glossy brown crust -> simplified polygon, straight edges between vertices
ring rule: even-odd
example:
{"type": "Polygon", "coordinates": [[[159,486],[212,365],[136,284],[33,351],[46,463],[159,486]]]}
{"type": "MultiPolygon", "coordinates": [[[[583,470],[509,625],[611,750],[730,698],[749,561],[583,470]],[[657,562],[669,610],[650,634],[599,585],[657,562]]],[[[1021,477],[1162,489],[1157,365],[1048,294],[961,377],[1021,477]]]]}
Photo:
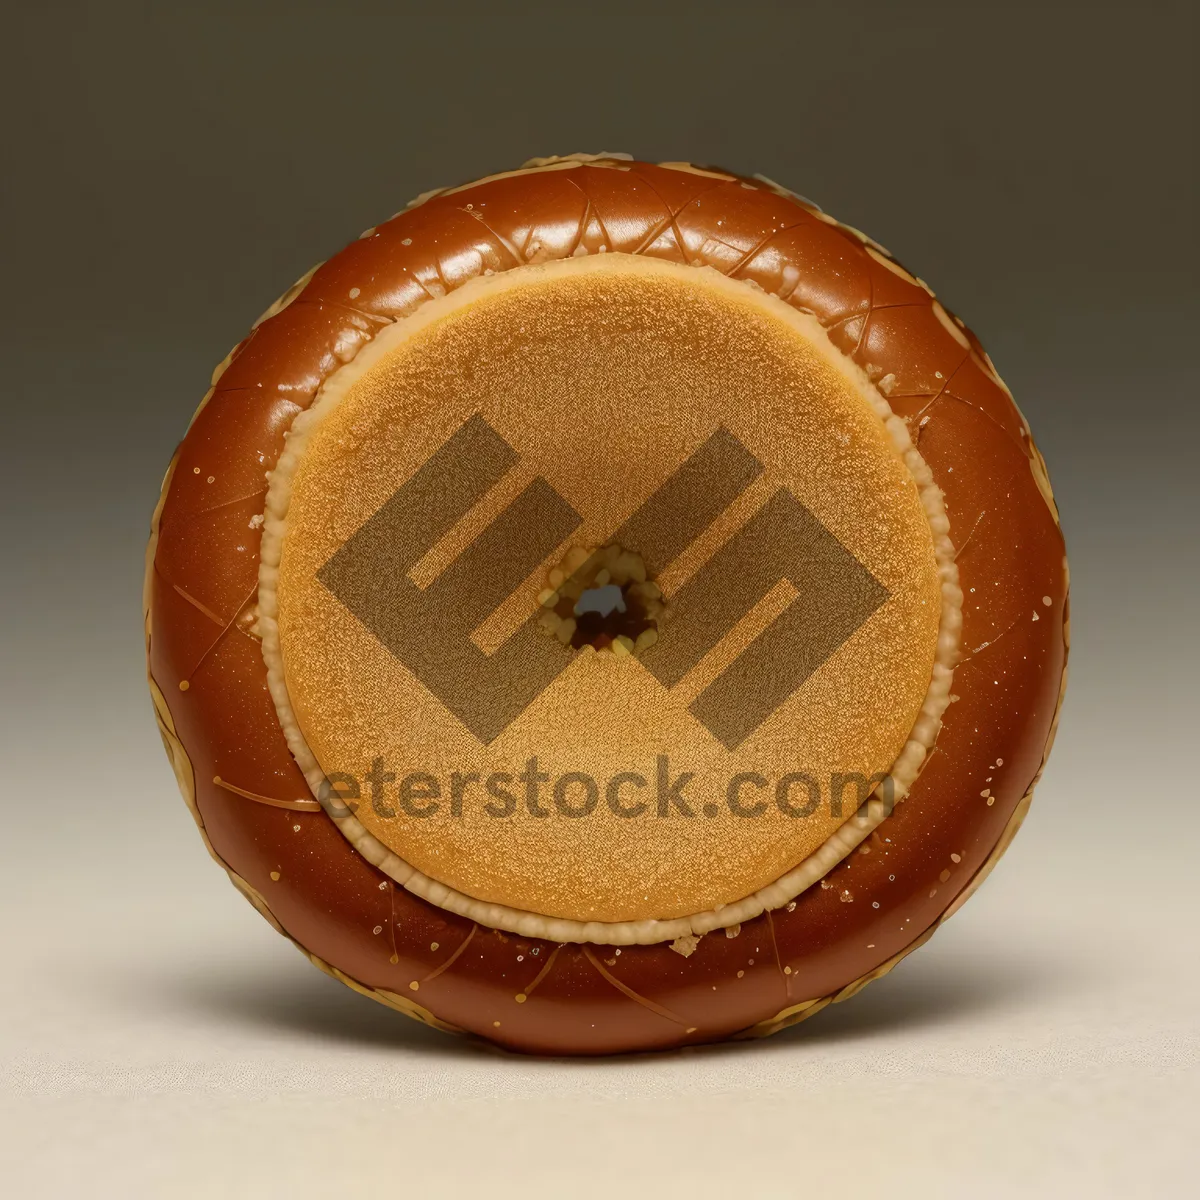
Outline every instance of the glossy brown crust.
{"type": "Polygon", "coordinates": [[[770,184],[681,167],[609,161],[500,176],[435,196],[369,232],[309,276],[233,352],[182,443],[165,488],[146,580],[149,657],[165,735],[194,778],[194,809],[215,855],[286,933],[327,969],[385,1002],[516,1049],[545,1053],[602,1053],[666,1047],[775,1028],[820,1007],[924,939],[1015,827],[1043,765],[1061,696],[1067,649],[1067,576],[1063,543],[1040,458],[1017,411],[973,336],[939,312],[931,294],[860,236],[770,184]],[[537,942],[477,926],[399,889],[358,855],[323,813],[312,812],[306,783],[287,750],[267,688],[260,645],[247,631],[257,593],[257,515],[286,430],[329,375],[380,329],[477,274],[603,248],[608,252],[638,253],[711,266],[754,283],[818,317],[836,344],[874,377],[910,428],[946,497],[965,598],[962,659],[937,747],[908,798],[866,844],[793,904],[745,924],[736,937],[710,933],[686,959],[667,945],[614,948],[537,942]]]}

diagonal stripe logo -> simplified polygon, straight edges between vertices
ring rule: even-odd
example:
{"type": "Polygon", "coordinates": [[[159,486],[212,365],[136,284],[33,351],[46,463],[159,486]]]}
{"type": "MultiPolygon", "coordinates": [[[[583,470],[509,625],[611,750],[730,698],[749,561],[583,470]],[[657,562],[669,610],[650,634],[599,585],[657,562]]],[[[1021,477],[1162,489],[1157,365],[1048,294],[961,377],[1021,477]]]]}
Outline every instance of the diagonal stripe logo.
{"type": "MultiPolygon", "coordinates": [[[[518,462],[517,452],[478,414],[470,419],[338,549],[317,574],[323,585],[484,744],[492,743],[570,664],[572,652],[538,630],[535,612],[492,655],[484,653],[471,635],[582,523],[582,517],[540,476],[529,484],[425,590],[408,578],[412,569],[518,462]]],[[[668,690],[680,682],[778,584],[786,580],[798,593],[781,614],[699,693],[689,706],[692,715],[730,751],[766,721],[889,597],[886,589],[791,492],[781,488],[672,596],[669,630],[641,661],[668,690]]],[[[685,551],[762,473],[762,464],[728,431],[718,428],[613,535],[613,540],[640,553],[650,572],[658,574],[685,551]]]]}

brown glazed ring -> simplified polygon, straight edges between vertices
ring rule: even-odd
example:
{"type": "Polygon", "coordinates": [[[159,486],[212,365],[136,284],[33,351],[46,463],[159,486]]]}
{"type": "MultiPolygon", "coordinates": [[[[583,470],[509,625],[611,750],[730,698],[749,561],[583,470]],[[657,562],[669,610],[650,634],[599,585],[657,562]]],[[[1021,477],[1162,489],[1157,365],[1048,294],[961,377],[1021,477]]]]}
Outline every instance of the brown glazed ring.
{"type": "Polygon", "coordinates": [[[165,479],[147,557],[145,612],[150,682],[159,726],[180,786],[212,854],[256,907],[319,966],[357,990],[429,1024],[534,1053],[612,1053],[771,1033],[852,994],[917,946],[977,887],[1020,825],[1048,753],[1065,682],[1068,618],[1066,559],[1046,471],[1026,424],[977,339],[880,246],[771,182],[678,163],[653,165],[611,155],[536,160],[524,168],[424,197],[308,274],[271,307],[219,368],[165,479]],[[838,349],[870,378],[908,431],[941,490],[953,532],[962,603],[961,652],[937,742],[903,803],[842,862],[787,904],[685,947],[550,941],[490,928],[416,896],[363,858],[314,799],[284,737],[258,639],[259,549],[268,482],[296,416],[312,404],[324,382],[390,325],[481,276],[603,252],[713,268],[815,317],[838,349]]]}

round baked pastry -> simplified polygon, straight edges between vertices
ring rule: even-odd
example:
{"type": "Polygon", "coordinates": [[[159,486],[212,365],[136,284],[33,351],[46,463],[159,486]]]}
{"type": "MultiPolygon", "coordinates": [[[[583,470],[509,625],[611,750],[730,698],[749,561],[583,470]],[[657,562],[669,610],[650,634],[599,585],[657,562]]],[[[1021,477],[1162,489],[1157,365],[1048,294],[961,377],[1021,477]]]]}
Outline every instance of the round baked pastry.
{"type": "Polygon", "coordinates": [[[220,366],[165,479],[149,548],[145,606],[151,693],[179,783],[213,855],[253,904],[319,966],[363,993],[425,1022],[535,1053],[606,1053],[771,1033],[852,994],[923,942],[981,881],[1020,825],[1053,737],[1067,655],[1067,566],[1048,479],[1026,424],[976,338],[879,245],[776,184],[708,168],[576,154],[426,195],[299,280],[220,366]]]}

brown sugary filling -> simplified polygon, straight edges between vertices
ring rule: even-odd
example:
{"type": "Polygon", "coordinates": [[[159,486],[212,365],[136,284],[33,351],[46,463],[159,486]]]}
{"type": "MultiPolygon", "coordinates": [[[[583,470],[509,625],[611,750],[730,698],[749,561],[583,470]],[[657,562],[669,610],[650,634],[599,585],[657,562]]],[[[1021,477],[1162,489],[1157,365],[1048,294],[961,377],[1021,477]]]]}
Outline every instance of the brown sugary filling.
{"type": "Polygon", "coordinates": [[[641,556],[614,543],[592,550],[576,547],[548,574],[547,585],[538,598],[543,610],[538,623],[547,633],[576,650],[592,649],[622,655],[639,655],[659,639],[660,623],[667,613],[659,586],[649,578],[641,556]]]}
{"type": "Polygon", "coordinates": [[[872,797],[862,820],[827,801],[800,820],[776,803],[749,821],[726,802],[730,780],[803,769],[816,778],[883,776],[900,799],[931,749],[949,695],[962,606],[941,497],[903,422],[811,316],[711,270],[607,253],[477,278],[387,329],[327,381],[316,403],[297,418],[268,492],[260,570],[260,624],[269,685],[288,743],[318,798],[331,768],[365,779],[376,756],[500,782],[536,754],[557,780],[592,779],[606,799],[585,820],[549,819],[521,802],[504,820],[477,803],[453,820],[378,811],[371,803],[334,821],[365,858],[420,897],[493,928],[557,940],[623,945],[666,941],[734,925],[795,899],[883,822],[890,806],[872,797]],[[433,546],[400,523],[388,546],[414,560],[403,606],[380,611],[423,615],[395,655],[320,579],[325,564],[395,496],[399,480],[426,509],[440,499],[464,509],[433,546]],[[763,631],[778,628],[788,647],[813,624],[801,620],[815,567],[799,526],[770,523],[803,507],[890,595],[865,626],[754,725],[805,652],[763,662],[763,631]],[[635,820],[606,801],[615,767],[631,788],[644,778],[652,820],[635,820]],[[732,747],[713,731],[713,695],[750,735],[732,747]],[[446,450],[483,422],[489,466],[446,450]],[[762,566],[750,587],[734,570],[744,560],[762,566]],[[507,703],[515,715],[492,737],[495,714],[507,703]],[[670,798],[685,777],[687,816],[670,798]],[[546,567],[574,543],[551,580],[546,567]]]}

